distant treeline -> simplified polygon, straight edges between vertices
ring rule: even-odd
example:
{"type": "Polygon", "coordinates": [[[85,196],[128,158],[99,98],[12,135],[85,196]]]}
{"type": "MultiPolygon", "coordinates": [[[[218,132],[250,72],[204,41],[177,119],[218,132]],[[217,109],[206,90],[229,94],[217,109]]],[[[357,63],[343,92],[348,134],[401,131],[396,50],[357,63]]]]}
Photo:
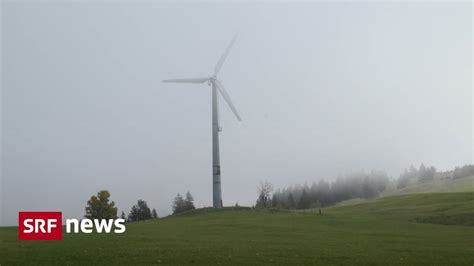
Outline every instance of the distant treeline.
{"type": "Polygon", "coordinates": [[[461,167],[456,167],[453,171],[441,172],[437,172],[436,168],[432,166],[426,167],[422,163],[418,169],[413,166],[411,166],[402,173],[397,180],[397,188],[401,189],[406,187],[411,184],[422,183],[427,182],[433,180],[437,176],[441,179],[456,179],[470,176],[474,176],[474,165],[465,165],[461,167]]]}
{"type": "Polygon", "coordinates": [[[404,173],[401,174],[397,181],[397,188],[402,189],[400,188],[404,188],[409,185],[408,184],[416,182],[420,183],[425,182],[432,180],[437,172],[436,168],[432,166],[428,167],[426,167],[422,163],[419,168],[419,169],[416,168],[412,165],[407,169],[404,170],[404,173]]]}
{"type": "Polygon", "coordinates": [[[460,167],[456,167],[453,171],[441,172],[437,172],[436,168],[432,166],[427,167],[423,164],[418,168],[411,166],[402,173],[398,179],[391,181],[385,172],[381,171],[361,172],[354,173],[336,178],[334,182],[329,182],[322,180],[316,183],[301,185],[296,185],[274,191],[271,184],[267,182],[261,183],[258,188],[259,194],[255,207],[268,207],[294,209],[305,209],[331,205],[346,200],[357,198],[375,198],[389,186],[401,189],[406,187],[411,184],[429,182],[435,178],[444,179],[453,179],[471,176],[474,176],[474,165],[467,165],[460,167]]]}
{"type": "Polygon", "coordinates": [[[470,176],[474,176],[474,165],[467,165],[460,167],[456,167],[454,171],[453,170],[452,178],[456,179],[457,178],[461,178],[470,176]]]}
{"type": "Polygon", "coordinates": [[[330,205],[345,200],[355,198],[370,198],[378,196],[386,187],[389,182],[388,176],[385,172],[377,171],[372,171],[368,173],[364,172],[351,173],[350,175],[338,177],[334,182],[328,182],[322,179],[318,183],[314,183],[310,185],[294,186],[277,190],[273,194],[270,201],[264,203],[261,192],[256,207],[272,207],[294,209],[304,209],[330,205]]]}
{"type": "MultiPolygon", "coordinates": [[[[95,195],[91,196],[87,203],[85,217],[91,219],[117,219],[117,213],[118,209],[115,205],[114,201],[110,201],[110,193],[106,190],[101,190],[95,195]]],[[[139,199],[136,204],[132,206],[128,216],[122,211],[120,217],[122,219],[128,222],[141,221],[151,219],[159,219],[156,209],[150,209],[146,201],[139,199]]],[[[172,207],[174,214],[195,209],[193,195],[188,191],[184,198],[178,193],[176,197],[174,198],[172,207]]]]}

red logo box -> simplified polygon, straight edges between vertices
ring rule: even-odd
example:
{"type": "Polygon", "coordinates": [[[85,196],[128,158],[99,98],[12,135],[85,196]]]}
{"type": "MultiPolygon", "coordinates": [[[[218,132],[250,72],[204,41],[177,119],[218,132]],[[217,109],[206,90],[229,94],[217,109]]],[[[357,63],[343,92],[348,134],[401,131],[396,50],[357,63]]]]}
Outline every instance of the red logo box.
{"type": "Polygon", "coordinates": [[[18,233],[19,240],[62,240],[62,212],[19,212],[19,216],[18,233]]]}

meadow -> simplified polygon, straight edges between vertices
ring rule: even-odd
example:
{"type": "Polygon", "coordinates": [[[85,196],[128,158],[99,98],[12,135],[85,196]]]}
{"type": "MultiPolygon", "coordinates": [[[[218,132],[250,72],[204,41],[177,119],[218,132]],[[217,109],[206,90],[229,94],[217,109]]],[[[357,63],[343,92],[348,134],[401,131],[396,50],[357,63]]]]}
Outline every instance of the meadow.
{"type": "Polygon", "coordinates": [[[202,209],[160,219],[129,223],[125,234],[63,234],[63,241],[17,241],[17,227],[0,227],[0,265],[28,264],[33,265],[132,265],[139,264],[172,265],[310,265],[472,265],[474,261],[474,192],[461,192],[456,193],[433,193],[398,195],[379,198],[375,200],[349,205],[323,209],[322,216],[316,210],[298,211],[244,208],[202,209]]]}

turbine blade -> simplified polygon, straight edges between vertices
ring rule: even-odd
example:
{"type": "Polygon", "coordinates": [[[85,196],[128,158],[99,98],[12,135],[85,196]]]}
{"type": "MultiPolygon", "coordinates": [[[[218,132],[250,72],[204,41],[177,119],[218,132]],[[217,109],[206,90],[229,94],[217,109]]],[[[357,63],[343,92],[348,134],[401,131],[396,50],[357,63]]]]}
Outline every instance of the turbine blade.
{"type": "Polygon", "coordinates": [[[209,80],[209,78],[207,77],[203,78],[193,78],[175,79],[171,79],[163,80],[163,82],[172,83],[203,83],[209,80]]]}
{"type": "Polygon", "coordinates": [[[227,103],[230,108],[238,120],[238,121],[242,121],[235,107],[232,102],[230,97],[224,87],[220,81],[216,80],[216,84],[219,91],[224,99],[227,103]]]}
{"type": "Polygon", "coordinates": [[[222,67],[223,64],[231,49],[234,44],[235,41],[237,37],[237,35],[235,35],[231,42],[217,63],[215,67],[214,76],[216,76],[222,67]]]}

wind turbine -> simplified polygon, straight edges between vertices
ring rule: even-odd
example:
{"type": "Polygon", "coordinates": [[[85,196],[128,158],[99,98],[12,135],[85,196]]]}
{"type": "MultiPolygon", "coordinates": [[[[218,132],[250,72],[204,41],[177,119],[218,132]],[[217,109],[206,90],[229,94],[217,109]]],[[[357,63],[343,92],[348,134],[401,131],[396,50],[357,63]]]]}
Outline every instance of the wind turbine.
{"type": "Polygon", "coordinates": [[[237,36],[235,36],[216,64],[214,70],[214,74],[209,77],[175,79],[162,80],[163,82],[178,83],[196,83],[196,84],[208,82],[208,86],[212,86],[212,143],[213,165],[213,208],[221,208],[222,206],[221,177],[219,147],[219,133],[222,129],[219,125],[218,112],[218,92],[219,92],[230,108],[238,120],[238,121],[242,121],[238,113],[222,83],[217,79],[217,75],[221,69],[235,41],[237,36]]]}

